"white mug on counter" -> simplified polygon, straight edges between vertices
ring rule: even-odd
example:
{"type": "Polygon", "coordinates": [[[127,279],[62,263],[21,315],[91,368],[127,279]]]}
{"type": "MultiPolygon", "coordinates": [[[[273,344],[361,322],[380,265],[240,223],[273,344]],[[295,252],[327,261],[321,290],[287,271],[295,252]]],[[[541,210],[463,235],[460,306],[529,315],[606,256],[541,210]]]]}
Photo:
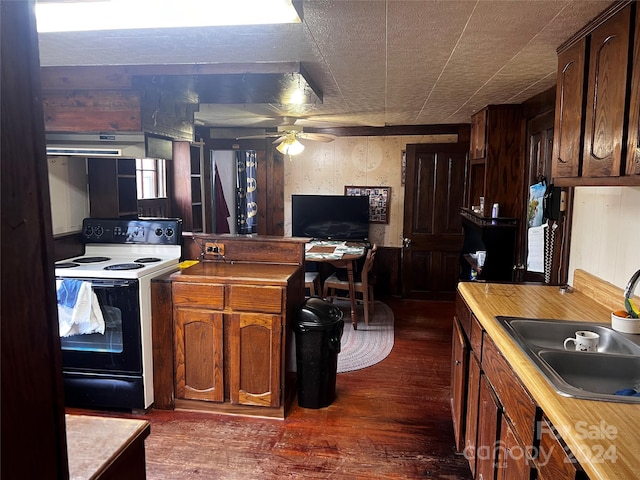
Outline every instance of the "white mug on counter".
{"type": "Polygon", "coordinates": [[[564,340],[564,348],[569,350],[568,344],[572,342],[576,345],[574,349],[577,351],[590,352],[596,352],[598,348],[599,339],[599,335],[597,333],[589,331],[577,331],[575,337],[569,337],[564,340]]]}

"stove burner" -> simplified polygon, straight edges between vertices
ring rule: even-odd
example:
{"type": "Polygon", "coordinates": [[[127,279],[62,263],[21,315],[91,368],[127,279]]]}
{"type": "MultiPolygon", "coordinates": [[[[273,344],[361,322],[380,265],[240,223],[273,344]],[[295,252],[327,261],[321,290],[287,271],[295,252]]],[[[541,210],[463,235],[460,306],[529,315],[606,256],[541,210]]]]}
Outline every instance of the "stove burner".
{"type": "Polygon", "coordinates": [[[71,268],[75,267],[80,266],[78,263],[70,262],[64,262],[60,263],[56,263],[55,265],[55,268],[60,268],[62,269],[67,268],[71,268]]]}
{"type": "Polygon", "coordinates": [[[83,263],[95,263],[102,262],[110,260],[110,258],[109,257],[99,256],[95,256],[93,257],[81,257],[73,260],[74,262],[83,263]]]}
{"type": "Polygon", "coordinates": [[[156,257],[143,257],[145,258],[141,258],[134,260],[134,262],[139,263],[152,263],[161,261],[161,259],[156,257]]]}
{"type": "Polygon", "coordinates": [[[104,270],[132,270],[142,268],[146,265],[139,263],[122,263],[124,264],[119,264],[109,265],[105,267],[104,266],[104,270]]]}

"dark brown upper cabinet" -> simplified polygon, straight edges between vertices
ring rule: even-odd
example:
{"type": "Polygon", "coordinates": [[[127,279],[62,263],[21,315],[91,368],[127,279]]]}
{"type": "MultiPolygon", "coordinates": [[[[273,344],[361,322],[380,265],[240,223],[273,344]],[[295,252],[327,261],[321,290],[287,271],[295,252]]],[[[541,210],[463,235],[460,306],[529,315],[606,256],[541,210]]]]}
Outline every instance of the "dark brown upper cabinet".
{"type": "Polygon", "coordinates": [[[484,211],[481,216],[491,216],[492,204],[499,203],[499,217],[508,217],[521,218],[523,207],[524,157],[522,147],[522,109],[520,105],[490,105],[475,113],[471,120],[471,153],[469,162],[466,206],[478,205],[480,195],[484,197],[484,211]]]}
{"type": "Polygon", "coordinates": [[[630,107],[628,131],[627,146],[627,152],[626,175],[640,175],[640,8],[636,3],[636,10],[633,58],[632,67],[632,77],[630,99],[630,107]]]}
{"type": "Polygon", "coordinates": [[[591,35],[588,82],[586,102],[584,148],[583,177],[598,177],[621,175],[623,134],[625,121],[624,117],[627,81],[630,27],[630,7],[627,7],[598,27],[591,35]]]}
{"type": "Polygon", "coordinates": [[[600,16],[558,49],[558,68],[553,169],[554,182],[559,186],[598,185],[640,185],[639,120],[640,46],[640,26],[637,18],[639,14],[637,2],[619,2],[614,4],[600,16]]]}
{"type": "Polygon", "coordinates": [[[581,125],[583,114],[586,39],[582,38],[576,43],[558,54],[558,63],[556,101],[556,110],[554,136],[555,140],[552,166],[552,177],[577,177],[579,173],[579,160],[581,156],[581,125]]]}

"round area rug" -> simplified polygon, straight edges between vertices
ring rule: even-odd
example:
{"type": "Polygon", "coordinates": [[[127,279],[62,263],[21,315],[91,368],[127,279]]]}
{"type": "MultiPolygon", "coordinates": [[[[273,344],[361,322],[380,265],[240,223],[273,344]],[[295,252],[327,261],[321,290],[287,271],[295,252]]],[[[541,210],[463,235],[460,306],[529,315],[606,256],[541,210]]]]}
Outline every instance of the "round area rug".
{"type": "Polygon", "coordinates": [[[358,329],[354,330],[350,320],[350,305],[348,300],[336,300],[335,304],[343,310],[345,323],[343,335],[341,341],[341,350],[338,356],[337,373],[359,370],[377,364],[386,358],[392,350],[394,343],[394,317],[390,307],[379,301],[375,301],[373,317],[370,314],[369,325],[365,325],[362,306],[358,304],[358,329]]]}

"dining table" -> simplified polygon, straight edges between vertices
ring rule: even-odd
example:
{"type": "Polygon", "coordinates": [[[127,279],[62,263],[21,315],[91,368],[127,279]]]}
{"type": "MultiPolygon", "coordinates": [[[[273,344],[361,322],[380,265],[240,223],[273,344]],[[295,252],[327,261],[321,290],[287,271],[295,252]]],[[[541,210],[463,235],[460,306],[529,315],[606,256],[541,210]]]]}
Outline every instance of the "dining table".
{"type": "Polygon", "coordinates": [[[327,240],[315,240],[308,242],[305,246],[305,262],[328,263],[337,268],[342,268],[346,269],[349,288],[350,310],[351,322],[354,330],[357,330],[358,321],[356,308],[355,285],[354,274],[356,261],[365,255],[366,247],[365,243],[327,240]]]}

